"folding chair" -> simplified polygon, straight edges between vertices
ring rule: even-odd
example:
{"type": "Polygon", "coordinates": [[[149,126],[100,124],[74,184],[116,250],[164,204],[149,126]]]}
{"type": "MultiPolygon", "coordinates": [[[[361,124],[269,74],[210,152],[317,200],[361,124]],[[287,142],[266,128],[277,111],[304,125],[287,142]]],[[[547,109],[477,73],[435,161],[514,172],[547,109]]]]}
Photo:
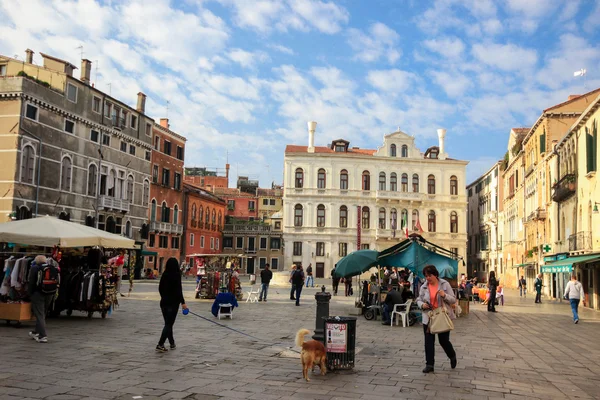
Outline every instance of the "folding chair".
{"type": "Polygon", "coordinates": [[[396,318],[396,325],[399,326],[397,319],[396,314],[402,318],[402,326],[405,327],[409,325],[408,320],[408,315],[410,311],[410,307],[413,301],[414,300],[410,299],[406,303],[394,305],[394,308],[391,315],[391,322],[390,326],[394,326],[394,321],[396,318]],[[400,309],[404,307],[404,311],[400,309]]]}
{"type": "Polygon", "coordinates": [[[232,315],[233,309],[233,305],[229,303],[225,303],[223,304],[219,304],[219,308],[217,316],[219,320],[223,317],[228,317],[233,320],[233,313],[232,315]]]}
{"type": "Polygon", "coordinates": [[[250,301],[251,302],[258,302],[258,297],[260,293],[260,288],[257,288],[255,291],[253,287],[252,286],[248,292],[247,291],[248,297],[246,303],[250,301]]]}

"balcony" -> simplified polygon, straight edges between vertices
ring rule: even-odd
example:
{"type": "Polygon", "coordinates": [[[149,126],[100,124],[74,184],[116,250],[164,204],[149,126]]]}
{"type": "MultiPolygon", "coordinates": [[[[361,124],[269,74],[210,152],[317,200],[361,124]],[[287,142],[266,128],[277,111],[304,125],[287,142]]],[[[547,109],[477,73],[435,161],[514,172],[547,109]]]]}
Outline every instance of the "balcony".
{"type": "Polygon", "coordinates": [[[100,196],[100,207],[110,211],[110,209],[121,212],[126,213],[130,211],[130,205],[129,200],[123,199],[117,199],[109,196],[100,196]]]}
{"type": "Polygon", "coordinates": [[[583,232],[583,231],[571,235],[568,239],[569,245],[569,251],[592,251],[592,236],[591,232],[583,232]]]}
{"type": "Polygon", "coordinates": [[[410,201],[423,201],[425,196],[423,193],[415,192],[390,191],[385,191],[377,190],[376,193],[376,200],[387,200],[410,201]]]}
{"type": "Polygon", "coordinates": [[[575,174],[566,174],[556,183],[553,186],[552,200],[556,202],[561,202],[567,199],[576,194],[577,188],[577,180],[575,174]]]}
{"type": "Polygon", "coordinates": [[[271,225],[247,224],[225,224],[223,231],[228,233],[249,234],[267,234],[271,233],[271,225]]]}
{"type": "Polygon", "coordinates": [[[176,234],[183,234],[183,225],[167,223],[167,222],[152,221],[150,225],[151,230],[156,232],[176,234]]]}
{"type": "Polygon", "coordinates": [[[489,211],[484,214],[484,222],[487,223],[493,223],[497,221],[497,211],[493,210],[491,211],[489,211]]]}
{"type": "Polygon", "coordinates": [[[545,220],[547,217],[547,211],[542,209],[538,209],[535,211],[535,215],[534,219],[539,220],[545,220]]]}
{"type": "Polygon", "coordinates": [[[535,161],[534,163],[530,164],[528,168],[526,169],[525,173],[525,177],[529,176],[535,169],[536,165],[535,161]]]}
{"type": "Polygon", "coordinates": [[[487,250],[481,250],[483,251],[479,251],[476,255],[477,259],[481,260],[485,260],[484,261],[489,259],[489,251],[487,250]]]}
{"type": "Polygon", "coordinates": [[[126,127],[125,119],[120,117],[116,115],[113,115],[111,119],[111,123],[113,127],[120,129],[122,129],[126,127]]]}

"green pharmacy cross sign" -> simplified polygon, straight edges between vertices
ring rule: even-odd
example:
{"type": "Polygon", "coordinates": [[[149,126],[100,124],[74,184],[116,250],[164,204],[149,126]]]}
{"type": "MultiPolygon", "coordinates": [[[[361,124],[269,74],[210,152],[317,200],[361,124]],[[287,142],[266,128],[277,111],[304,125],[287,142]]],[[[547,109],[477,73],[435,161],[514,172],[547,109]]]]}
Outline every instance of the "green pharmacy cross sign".
{"type": "Polygon", "coordinates": [[[546,244],[545,243],[542,247],[544,253],[546,253],[550,252],[552,248],[551,247],[550,245],[546,244]]]}

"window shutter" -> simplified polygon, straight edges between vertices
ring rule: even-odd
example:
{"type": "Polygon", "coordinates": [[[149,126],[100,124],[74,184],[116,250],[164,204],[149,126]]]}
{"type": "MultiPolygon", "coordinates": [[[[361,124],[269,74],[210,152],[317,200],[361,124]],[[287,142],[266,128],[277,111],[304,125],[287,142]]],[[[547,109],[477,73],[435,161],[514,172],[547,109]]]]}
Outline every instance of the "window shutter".
{"type": "Polygon", "coordinates": [[[593,166],[594,156],[592,153],[593,140],[593,136],[591,135],[590,134],[588,129],[586,126],[585,130],[586,144],[586,173],[588,173],[592,171],[593,170],[593,166]]]}
{"type": "Polygon", "coordinates": [[[544,130],[544,132],[541,136],[540,134],[540,154],[546,152],[546,134],[544,130]]]}
{"type": "Polygon", "coordinates": [[[593,167],[593,171],[597,171],[597,127],[595,119],[593,122],[593,132],[592,143],[593,167]]]}

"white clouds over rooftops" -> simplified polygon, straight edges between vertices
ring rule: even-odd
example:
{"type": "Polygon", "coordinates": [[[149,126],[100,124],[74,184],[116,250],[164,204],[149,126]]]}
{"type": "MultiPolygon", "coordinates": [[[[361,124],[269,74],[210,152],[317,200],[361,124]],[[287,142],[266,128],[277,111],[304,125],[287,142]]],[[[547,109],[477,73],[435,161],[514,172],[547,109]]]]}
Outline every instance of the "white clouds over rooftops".
{"type": "Polygon", "coordinates": [[[354,28],[348,30],[348,43],[355,53],[354,59],[366,62],[375,62],[382,58],[386,59],[388,63],[393,64],[401,57],[402,53],[400,49],[396,47],[400,37],[395,30],[382,23],[378,22],[371,25],[366,33],[354,28]]]}

